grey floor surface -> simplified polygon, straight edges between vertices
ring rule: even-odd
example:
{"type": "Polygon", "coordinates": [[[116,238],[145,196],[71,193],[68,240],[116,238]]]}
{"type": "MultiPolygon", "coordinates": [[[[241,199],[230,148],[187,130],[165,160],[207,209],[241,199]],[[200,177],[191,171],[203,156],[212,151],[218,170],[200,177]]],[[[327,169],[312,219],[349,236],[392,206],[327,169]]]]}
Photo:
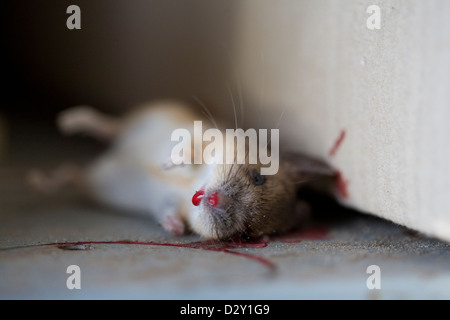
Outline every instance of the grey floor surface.
{"type": "Polygon", "coordinates": [[[230,248],[225,252],[188,247],[135,244],[113,244],[99,243],[83,247],[62,247],[42,244],[60,242],[133,240],[147,242],[186,244],[201,240],[195,235],[175,237],[164,232],[161,227],[150,218],[109,209],[85,201],[81,195],[65,189],[56,196],[42,195],[29,188],[24,178],[31,165],[50,167],[63,159],[78,154],[82,148],[61,153],[54,151],[53,147],[43,147],[28,141],[22,145],[31,147],[13,149],[13,158],[22,160],[10,161],[0,169],[0,299],[450,299],[450,244],[417,233],[383,220],[362,214],[352,214],[321,221],[319,226],[303,234],[303,239],[271,238],[263,248],[255,247],[230,248]],[[71,265],[79,265],[81,289],[68,290],[66,283],[69,276],[66,268],[71,265]],[[369,289],[367,268],[372,265],[380,266],[380,289],[369,289]],[[34,159],[24,160],[31,149],[34,159]],[[53,152],[55,156],[48,162],[48,155],[53,152]]]}

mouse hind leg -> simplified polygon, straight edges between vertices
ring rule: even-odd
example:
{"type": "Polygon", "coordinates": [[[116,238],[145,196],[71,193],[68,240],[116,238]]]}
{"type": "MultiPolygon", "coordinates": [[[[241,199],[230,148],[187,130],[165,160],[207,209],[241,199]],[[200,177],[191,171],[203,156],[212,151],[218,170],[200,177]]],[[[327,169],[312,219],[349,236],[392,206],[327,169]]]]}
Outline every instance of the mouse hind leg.
{"type": "MultiPolygon", "coordinates": [[[[62,111],[57,117],[57,124],[59,128],[63,133],[68,135],[75,134],[86,134],[103,141],[108,142],[116,137],[121,130],[123,121],[119,118],[116,118],[102,113],[88,106],[78,106],[62,111]]],[[[28,172],[26,178],[28,184],[35,189],[43,193],[50,194],[56,193],[64,187],[71,185],[77,187],[81,190],[87,190],[86,169],[72,163],[64,163],[50,172],[45,172],[39,169],[33,169],[28,172]]]]}
{"type": "Polygon", "coordinates": [[[109,141],[115,138],[122,128],[122,120],[102,113],[89,106],[77,106],[61,112],[57,118],[57,124],[59,128],[63,133],[68,135],[81,133],[92,136],[102,141],[109,141]]]}
{"type": "Polygon", "coordinates": [[[81,188],[85,185],[85,173],[84,169],[76,165],[67,163],[61,165],[53,171],[46,173],[41,170],[37,169],[33,169],[28,172],[26,179],[29,185],[35,189],[43,193],[48,194],[55,194],[64,187],[70,185],[74,185],[81,188]]]}

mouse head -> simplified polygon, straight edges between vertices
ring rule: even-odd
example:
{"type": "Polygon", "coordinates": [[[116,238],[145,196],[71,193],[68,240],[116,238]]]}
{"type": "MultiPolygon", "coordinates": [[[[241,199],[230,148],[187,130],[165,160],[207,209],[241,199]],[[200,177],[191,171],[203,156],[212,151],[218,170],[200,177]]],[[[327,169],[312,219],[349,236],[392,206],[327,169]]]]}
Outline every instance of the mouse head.
{"type": "Polygon", "coordinates": [[[276,175],[260,175],[260,164],[221,164],[212,166],[210,174],[199,190],[193,195],[192,204],[196,207],[190,222],[192,228],[198,233],[208,238],[219,239],[226,239],[238,236],[246,236],[255,237],[280,231],[289,220],[295,203],[295,187],[294,182],[284,168],[280,168],[276,175]]]}
{"type": "Polygon", "coordinates": [[[296,197],[298,189],[309,185],[322,190],[332,190],[336,174],[334,170],[324,163],[310,157],[295,153],[286,153],[281,157],[278,173],[271,175],[261,175],[262,164],[225,164],[209,165],[209,173],[200,188],[193,194],[192,201],[193,210],[189,218],[191,227],[194,231],[207,238],[218,239],[229,239],[237,236],[258,237],[263,235],[284,232],[298,225],[304,218],[305,212],[297,212],[296,205],[297,201],[296,197]]]}

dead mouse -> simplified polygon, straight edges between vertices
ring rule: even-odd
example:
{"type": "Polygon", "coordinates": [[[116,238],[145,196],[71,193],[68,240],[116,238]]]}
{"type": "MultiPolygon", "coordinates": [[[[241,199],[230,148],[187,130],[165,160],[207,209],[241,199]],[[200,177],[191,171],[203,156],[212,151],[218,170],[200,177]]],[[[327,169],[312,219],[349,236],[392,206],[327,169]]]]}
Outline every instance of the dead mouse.
{"type": "MultiPolygon", "coordinates": [[[[103,140],[112,142],[111,149],[85,169],[77,169],[71,165],[59,168],[60,174],[49,178],[38,171],[31,172],[30,181],[41,189],[57,189],[60,185],[70,182],[77,182],[96,200],[111,206],[127,210],[148,213],[157,219],[165,229],[177,236],[190,230],[208,239],[228,239],[236,237],[254,237],[285,232],[299,225],[309,212],[308,204],[297,199],[298,188],[313,187],[322,192],[331,192],[337,173],[324,162],[302,155],[289,152],[281,153],[278,171],[275,175],[261,175],[262,163],[205,164],[175,165],[171,159],[171,153],[177,142],[171,140],[171,135],[175,129],[183,128],[194,134],[194,121],[202,120],[204,130],[213,127],[208,120],[199,115],[186,105],[170,101],[164,101],[141,106],[123,118],[114,118],[100,113],[89,107],[76,107],[62,112],[58,118],[58,125],[65,134],[86,133],[103,140]]],[[[196,147],[189,143],[192,157],[206,148],[204,143],[196,147]]]]}

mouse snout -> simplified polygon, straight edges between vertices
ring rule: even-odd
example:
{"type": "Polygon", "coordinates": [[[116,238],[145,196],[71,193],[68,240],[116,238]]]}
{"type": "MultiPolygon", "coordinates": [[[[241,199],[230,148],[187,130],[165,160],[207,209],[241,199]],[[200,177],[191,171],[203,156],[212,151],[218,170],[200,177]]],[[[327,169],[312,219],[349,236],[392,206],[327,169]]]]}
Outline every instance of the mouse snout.
{"type": "Polygon", "coordinates": [[[202,201],[206,201],[206,205],[220,209],[221,207],[222,209],[226,206],[227,200],[227,196],[226,196],[221,193],[217,191],[210,192],[205,194],[205,189],[204,191],[203,189],[196,192],[193,197],[192,200],[193,205],[198,206],[202,201]]]}
{"type": "Polygon", "coordinates": [[[214,207],[218,206],[219,202],[219,197],[217,192],[213,192],[208,198],[208,204],[213,207],[214,207]]]}

